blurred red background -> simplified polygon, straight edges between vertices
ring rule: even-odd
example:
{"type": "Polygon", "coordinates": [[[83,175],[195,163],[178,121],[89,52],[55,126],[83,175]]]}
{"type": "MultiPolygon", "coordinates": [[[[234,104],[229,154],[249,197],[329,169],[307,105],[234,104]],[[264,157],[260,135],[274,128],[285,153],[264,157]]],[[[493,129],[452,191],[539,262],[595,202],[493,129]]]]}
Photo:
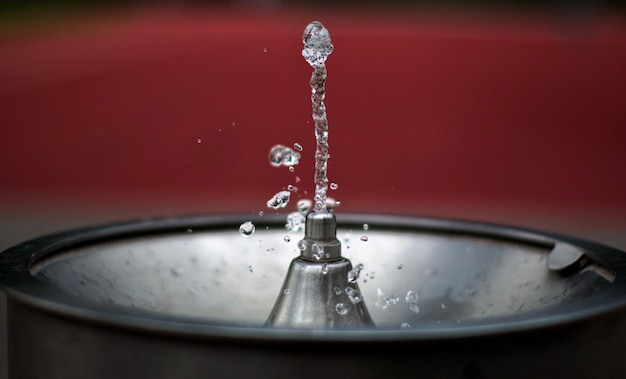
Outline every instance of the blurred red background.
{"type": "Polygon", "coordinates": [[[318,8],[259,10],[202,7],[154,8],[102,12],[4,29],[0,37],[0,194],[6,225],[17,218],[38,220],[41,213],[56,221],[77,214],[103,214],[85,220],[196,213],[269,211],[264,204],[274,193],[293,183],[299,188],[296,198],[312,198],[314,139],[308,85],[311,69],[301,56],[301,32],[310,21],[319,20],[329,29],[336,49],[328,60],[327,105],[330,129],[329,179],[340,186],[329,194],[342,202],[337,212],[376,212],[418,214],[473,219],[559,229],[562,222],[584,231],[605,221],[623,233],[626,210],[626,95],[626,24],[622,18],[603,13],[581,19],[557,17],[540,13],[429,12],[410,9],[385,12],[376,9],[357,12],[325,6],[318,8]],[[297,142],[305,147],[295,172],[269,166],[268,152],[275,143],[290,146],[297,142]]]}

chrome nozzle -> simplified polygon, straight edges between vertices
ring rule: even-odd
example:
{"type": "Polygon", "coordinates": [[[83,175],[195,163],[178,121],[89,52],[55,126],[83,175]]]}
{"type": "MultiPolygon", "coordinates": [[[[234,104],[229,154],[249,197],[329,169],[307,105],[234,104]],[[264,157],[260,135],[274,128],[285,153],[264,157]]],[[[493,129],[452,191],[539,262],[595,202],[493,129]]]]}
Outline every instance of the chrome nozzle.
{"type": "Polygon", "coordinates": [[[312,212],[307,215],[305,227],[305,246],[300,255],[292,260],[280,294],[266,323],[267,327],[276,327],[310,329],[328,329],[374,327],[374,324],[361,297],[354,297],[354,291],[359,291],[357,283],[348,282],[348,274],[352,269],[351,262],[341,256],[341,243],[336,237],[336,218],[332,212],[312,212]]]}
{"type": "Polygon", "coordinates": [[[317,262],[324,262],[333,261],[341,259],[341,243],[336,237],[336,219],[334,213],[326,211],[327,212],[311,212],[306,216],[305,231],[305,236],[304,240],[306,244],[300,255],[301,259],[317,262]]]}

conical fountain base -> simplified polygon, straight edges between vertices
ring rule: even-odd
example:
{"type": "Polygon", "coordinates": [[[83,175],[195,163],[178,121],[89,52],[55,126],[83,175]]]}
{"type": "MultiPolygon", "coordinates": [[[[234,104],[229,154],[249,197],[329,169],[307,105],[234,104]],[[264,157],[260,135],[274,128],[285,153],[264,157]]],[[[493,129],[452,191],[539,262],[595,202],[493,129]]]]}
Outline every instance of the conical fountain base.
{"type": "Polygon", "coordinates": [[[357,284],[348,281],[348,274],[352,269],[352,263],[347,259],[343,258],[330,262],[313,262],[298,257],[291,262],[288,273],[274,307],[265,325],[268,327],[310,329],[331,329],[375,327],[364,303],[357,284]]]}

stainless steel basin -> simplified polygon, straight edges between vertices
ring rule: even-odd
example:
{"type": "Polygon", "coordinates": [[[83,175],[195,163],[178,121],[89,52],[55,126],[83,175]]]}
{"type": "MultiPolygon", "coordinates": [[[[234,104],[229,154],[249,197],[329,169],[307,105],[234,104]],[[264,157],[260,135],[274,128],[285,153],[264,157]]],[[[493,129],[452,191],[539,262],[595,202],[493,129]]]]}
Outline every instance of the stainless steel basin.
{"type": "MultiPolygon", "coordinates": [[[[8,296],[10,374],[16,378],[42,377],[84,378],[133,377],[295,377],[390,377],[398,374],[431,377],[531,377],[565,376],[609,377],[626,375],[626,366],[621,360],[626,353],[626,253],[588,241],[502,226],[443,219],[376,215],[337,215],[338,231],[344,254],[354,265],[363,264],[357,283],[376,327],[369,328],[324,330],[314,329],[270,328],[263,326],[279,294],[289,296],[281,287],[291,260],[299,253],[296,243],[304,234],[285,231],[283,215],[252,218],[257,230],[250,238],[239,235],[238,226],[250,216],[232,215],[148,220],[77,230],[25,242],[0,254],[0,281],[8,296]]],[[[346,288],[337,288],[337,295],[344,295],[346,288]]]]}

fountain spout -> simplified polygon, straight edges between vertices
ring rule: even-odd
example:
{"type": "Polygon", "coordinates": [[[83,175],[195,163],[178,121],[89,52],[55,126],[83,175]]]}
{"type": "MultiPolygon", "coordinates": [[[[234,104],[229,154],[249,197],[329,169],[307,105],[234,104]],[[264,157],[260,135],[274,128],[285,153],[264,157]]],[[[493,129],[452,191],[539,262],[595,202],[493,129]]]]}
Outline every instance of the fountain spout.
{"type": "Polygon", "coordinates": [[[349,281],[349,274],[353,268],[349,260],[341,256],[341,244],[336,235],[336,219],[334,213],[329,211],[315,211],[309,213],[306,218],[304,243],[300,245],[302,247],[300,256],[292,260],[287,275],[276,303],[266,323],[268,327],[308,329],[345,329],[375,327],[362,298],[357,283],[349,281]]]}
{"type": "Polygon", "coordinates": [[[301,251],[301,259],[317,262],[329,262],[341,259],[341,244],[336,235],[336,218],[333,212],[327,211],[313,211],[308,214],[306,218],[305,229],[304,247],[301,251]]]}

